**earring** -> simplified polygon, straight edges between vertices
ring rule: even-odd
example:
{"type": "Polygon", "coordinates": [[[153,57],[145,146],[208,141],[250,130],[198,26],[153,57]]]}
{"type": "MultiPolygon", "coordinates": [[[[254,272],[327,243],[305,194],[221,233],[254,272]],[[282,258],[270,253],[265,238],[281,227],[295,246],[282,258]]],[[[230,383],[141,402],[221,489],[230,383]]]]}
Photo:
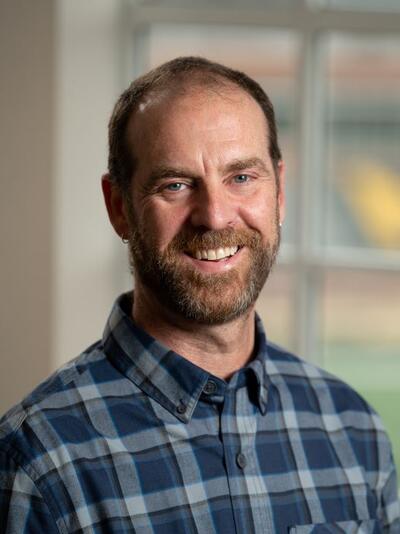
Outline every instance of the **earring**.
{"type": "Polygon", "coordinates": [[[129,242],[129,238],[128,240],[125,236],[121,236],[121,240],[123,244],[127,244],[129,242]]]}

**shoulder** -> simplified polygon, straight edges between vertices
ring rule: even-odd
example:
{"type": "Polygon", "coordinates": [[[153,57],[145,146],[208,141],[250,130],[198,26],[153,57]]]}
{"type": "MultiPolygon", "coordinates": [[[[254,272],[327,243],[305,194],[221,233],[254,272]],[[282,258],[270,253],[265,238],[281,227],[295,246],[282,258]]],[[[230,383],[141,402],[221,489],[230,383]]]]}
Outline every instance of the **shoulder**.
{"type": "Polygon", "coordinates": [[[268,404],[270,411],[275,412],[278,432],[283,428],[300,449],[307,462],[307,468],[319,474],[324,470],[330,473],[330,480],[338,479],[339,475],[348,481],[349,487],[356,488],[360,493],[365,483],[367,493],[373,490],[374,496],[372,502],[376,501],[380,509],[380,515],[385,526],[392,524],[397,533],[399,512],[396,479],[396,474],[390,442],[380,417],[362,396],[344,381],[310,362],[305,361],[276,345],[268,344],[265,362],[270,388],[271,398],[268,404]]]}
{"type": "Polygon", "coordinates": [[[274,344],[269,343],[266,364],[267,375],[279,391],[284,403],[291,404],[296,412],[309,415],[310,420],[313,414],[319,417],[326,428],[332,430],[355,428],[370,432],[371,438],[376,436],[376,431],[385,434],[383,424],[378,414],[358,392],[343,380],[314,364],[304,360],[274,344]]]}
{"type": "Polygon", "coordinates": [[[90,411],[95,410],[95,406],[114,393],[122,395],[131,385],[120,372],[112,366],[102,349],[101,343],[97,342],[91,346],[78,357],[64,365],[37,387],[18,404],[9,410],[0,420],[0,452],[10,456],[16,463],[24,468],[30,466],[39,472],[44,463],[48,463],[55,458],[51,451],[60,453],[63,443],[78,443],[90,440],[91,427],[87,423],[90,411]],[[118,389],[114,386],[118,382],[118,389]]]}
{"type": "Polygon", "coordinates": [[[375,487],[379,494],[384,494],[393,483],[390,500],[396,499],[395,481],[396,477],[391,444],[381,419],[375,410],[359,393],[343,380],[312,363],[302,359],[274,344],[267,344],[266,373],[276,394],[271,408],[284,419],[287,427],[294,429],[306,450],[315,445],[318,456],[328,458],[332,451],[342,464],[347,466],[348,474],[360,481],[365,475],[370,487],[375,487]],[[356,471],[361,467],[363,471],[356,471]]]}

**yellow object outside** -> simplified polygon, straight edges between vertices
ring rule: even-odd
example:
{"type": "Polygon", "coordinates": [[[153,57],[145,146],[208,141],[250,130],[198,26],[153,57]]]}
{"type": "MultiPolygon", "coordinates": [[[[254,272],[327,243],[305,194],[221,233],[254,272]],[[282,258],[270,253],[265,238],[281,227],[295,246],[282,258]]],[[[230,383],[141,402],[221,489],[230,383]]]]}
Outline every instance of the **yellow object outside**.
{"type": "Polygon", "coordinates": [[[344,183],[344,191],[346,198],[361,229],[374,246],[389,248],[400,248],[400,176],[389,169],[375,163],[361,163],[353,166],[344,183]]]}

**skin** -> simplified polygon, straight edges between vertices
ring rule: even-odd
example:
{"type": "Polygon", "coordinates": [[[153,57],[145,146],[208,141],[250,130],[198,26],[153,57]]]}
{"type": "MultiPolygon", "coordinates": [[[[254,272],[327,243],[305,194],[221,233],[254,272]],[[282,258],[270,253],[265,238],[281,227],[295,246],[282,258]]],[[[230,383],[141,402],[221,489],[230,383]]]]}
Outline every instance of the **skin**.
{"type": "MultiPolygon", "coordinates": [[[[254,230],[260,234],[264,245],[277,239],[277,219],[284,221],[284,167],[281,162],[278,170],[279,192],[268,148],[268,130],[264,115],[258,104],[239,87],[225,87],[214,90],[198,87],[177,96],[171,91],[149,98],[131,119],[128,128],[128,137],[137,157],[138,165],[131,183],[130,200],[136,222],[147,241],[155,251],[162,253],[174,237],[183,230],[193,233],[230,228],[254,230]]],[[[151,290],[136,277],[134,305],[132,315],[136,323],[165,345],[214,375],[227,379],[251,359],[254,347],[254,304],[239,318],[223,324],[196,324],[165,307],[151,290]]],[[[217,262],[201,261],[181,251],[177,261],[207,275],[217,276],[234,268],[243,280],[252,260],[249,250],[244,246],[231,258],[217,262]]],[[[106,174],[102,181],[104,197],[111,222],[120,237],[129,236],[131,220],[126,200],[106,174]]],[[[225,298],[229,299],[229,287],[225,298]]]]}

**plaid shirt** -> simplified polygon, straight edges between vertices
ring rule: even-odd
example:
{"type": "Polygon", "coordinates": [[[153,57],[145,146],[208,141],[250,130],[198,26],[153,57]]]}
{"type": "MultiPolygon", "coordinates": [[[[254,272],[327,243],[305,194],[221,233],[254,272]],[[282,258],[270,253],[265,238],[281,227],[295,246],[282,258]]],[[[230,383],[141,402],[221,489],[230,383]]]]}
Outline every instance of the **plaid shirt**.
{"type": "Polygon", "coordinates": [[[166,348],[134,325],[129,317],[130,297],[126,295],[117,301],[108,320],[103,339],[52,376],[2,419],[0,426],[0,533],[65,533],[216,534],[340,532],[355,533],[400,532],[395,472],[389,443],[379,418],[355,392],[339,380],[267,342],[261,324],[257,318],[257,349],[255,359],[226,382],[213,376],[166,348]]]}

